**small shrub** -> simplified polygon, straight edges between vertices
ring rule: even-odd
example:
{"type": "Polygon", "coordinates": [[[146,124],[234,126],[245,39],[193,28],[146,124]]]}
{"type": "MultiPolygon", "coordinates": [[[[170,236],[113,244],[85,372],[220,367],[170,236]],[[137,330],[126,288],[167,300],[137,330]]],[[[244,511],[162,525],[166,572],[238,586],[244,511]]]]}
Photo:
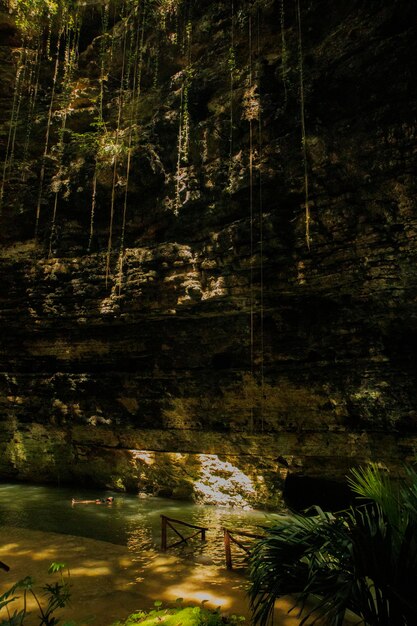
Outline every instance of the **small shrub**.
{"type": "Polygon", "coordinates": [[[272,616],[276,599],[285,595],[294,595],[298,606],[307,610],[302,624],[311,618],[324,618],[329,626],[341,626],[348,610],[358,615],[358,622],[364,626],[415,626],[417,622],[416,584],[417,576],[417,470],[407,467],[407,477],[400,483],[393,480],[374,463],[367,467],[353,470],[349,479],[350,487],[360,499],[356,505],[337,514],[328,513],[316,507],[316,515],[296,515],[278,520],[267,529],[266,537],[258,542],[251,558],[251,583],[250,594],[254,625],[267,626],[272,616]],[[309,599],[317,600],[312,608],[305,605],[309,599]]]}
{"type": "Polygon", "coordinates": [[[140,611],[131,615],[124,621],[119,621],[112,626],[134,626],[138,625],[143,626],[227,626],[225,625],[235,626],[244,621],[243,617],[234,615],[228,616],[222,615],[219,609],[215,610],[210,610],[204,607],[204,602],[199,606],[192,606],[184,607],[181,599],[178,599],[175,607],[162,608],[162,603],[158,601],[154,603],[155,608],[149,611],[140,611]]]}
{"type": "MultiPolygon", "coordinates": [[[[53,562],[48,569],[48,574],[58,574],[59,578],[57,582],[45,584],[38,593],[34,588],[34,581],[32,577],[28,576],[14,584],[10,589],[0,596],[0,613],[7,614],[7,618],[3,615],[0,616],[0,626],[24,626],[26,619],[29,614],[27,607],[27,600],[28,596],[32,596],[37,604],[39,612],[38,617],[38,626],[55,626],[61,621],[54,614],[57,609],[65,607],[68,603],[70,598],[69,570],[65,579],[64,576],[65,564],[53,562]],[[11,613],[11,604],[19,598],[23,598],[23,608],[20,610],[15,610],[11,613]],[[45,598],[46,604],[39,599],[41,595],[45,598]]],[[[77,626],[73,623],[65,622],[61,626],[77,626]]]]}

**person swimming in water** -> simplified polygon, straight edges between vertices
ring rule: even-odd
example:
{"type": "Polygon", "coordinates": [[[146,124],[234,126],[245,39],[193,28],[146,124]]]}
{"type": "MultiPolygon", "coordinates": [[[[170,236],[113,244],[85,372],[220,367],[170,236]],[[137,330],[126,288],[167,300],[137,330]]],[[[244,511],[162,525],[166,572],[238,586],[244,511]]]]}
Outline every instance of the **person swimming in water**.
{"type": "Polygon", "coordinates": [[[79,504],[93,504],[91,503],[98,504],[112,504],[114,501],[114,497],[111,496],[104,499],[86,500],[77,500],[74,498],[72,498],[72,502],[71,500],[72,505],[79,504]]]}

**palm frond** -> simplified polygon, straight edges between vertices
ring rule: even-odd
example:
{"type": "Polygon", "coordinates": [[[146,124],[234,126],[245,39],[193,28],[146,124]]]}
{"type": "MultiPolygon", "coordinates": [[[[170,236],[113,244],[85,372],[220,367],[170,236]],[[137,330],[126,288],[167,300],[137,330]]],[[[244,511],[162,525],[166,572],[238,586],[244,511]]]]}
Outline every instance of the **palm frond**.
{"type": "Polygon", "coordinates": [[[258,541],[251,560],[251,581],[250,598],[255,622],[262,626],[266,625],[272,613],[276,598],[285,595],[296,595],[300,608],[304,608],[309,597],[322,592],[324,587],[328,590],[318,609],[311,609],[307,612],[310,617],[316,611],[321,615],[322,609],[336,594],[340,602],[331,604],[334,618],[331,623],[336,626],[340,624],[346,608],[343,598],[350,596],[344,588],[352,583],[348,577],[342,576],[336,564],[344,559],[348,539],[346,535],[347,526],[343,520],[338,520],[331,514],[319,510],[315,517],[306,517],[299,515],[281,521],[269,529],[266,538],[258,541]]]}
{"type": "Polygon", "coordinates": [[[315,514],[309,517],[298,515],[276,521],[266,532],[266,537],[258,542],[251,558],[250,572],[251,584],[249,593],[254,622],[259,626],[266,626],[273,612],[275,599],[285,595],[295,596],[294,604],[304,610],[302,624],[324,618],[329,626],[341,626],[347,609],[353,611],[365,626],[415,626],[417,622],[417,600],[415,590],[417,575],[417,473],[413,467],[407,470],[407,482],[402,484],[393,482],[385,471],[372,464],[367,467],[354,470],[348,480],[352,489],[364,502],[334,516],[316,507],[315,514]],[[313,608],[306,602],[315,597],[313,608]]]}

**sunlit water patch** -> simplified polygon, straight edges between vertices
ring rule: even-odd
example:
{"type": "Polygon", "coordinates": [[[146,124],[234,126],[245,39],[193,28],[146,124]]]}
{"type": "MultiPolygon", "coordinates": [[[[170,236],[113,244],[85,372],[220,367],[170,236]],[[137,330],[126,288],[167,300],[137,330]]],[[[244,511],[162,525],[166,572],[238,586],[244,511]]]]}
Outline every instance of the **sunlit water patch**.
{"type": "MultiPolygon", "coordinates": [[[[271,516],[261,511],[252,511],[197,505],[190,503],[137,495],[95,491],[77,488],[38,486],[6,483],[0,485],[0,525],[79,536],[128,546],[134,558],[150,548],[161,548],[161,515],[208,528],[207,541],[203,544],[196,538],[190,544],[175,548],[174,552],[188,558],[192,557],[224,565],[223,527],[259,533],[259,527],[267,523],[271,516]],[[71,504],[72,498],[84,500],[104,499],[108,496],[114,496],[114,501],[111,505],[103,504],[71,504]]],[[[237,566],[243,562],[244,553],[234,547],[234,562],[237,566]]],[[[169,530],[168,544],[173,543],[179,538],[169,530]]],[[[192,534],[192,530],[178,527],[179,531],[187,536],[192,534]]]]}

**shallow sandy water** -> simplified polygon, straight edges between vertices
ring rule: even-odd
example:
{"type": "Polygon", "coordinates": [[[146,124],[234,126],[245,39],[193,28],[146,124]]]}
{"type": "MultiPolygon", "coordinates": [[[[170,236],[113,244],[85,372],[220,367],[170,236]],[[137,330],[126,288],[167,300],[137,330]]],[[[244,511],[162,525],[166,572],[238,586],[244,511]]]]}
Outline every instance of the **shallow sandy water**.
{"type": "MultiPolygon", "coordinates": [[[[118,619],[123,618],[136,610],[151,608],[156,599],[165,603],[173,602],[181,596],[185,601],[198,604],[203,600],[207,600],[206,606],[216,607],[221,606],[223,612],[243,615],[250,621],[248,602],[245,593],[247,582],[243,576],[211,565],[204,565],[148,550],[141,554],[133,553],[126,547],[105,542],[66,535],[8,527],[0,527],[0,559],[10,566],[10,573],[0,572],[0,594],[21,578],[31,575],[39,586],[56,579],[46,573],[52,561],[66,562],[71,572],[72,596],[71,605],[56,615],[66,619],[75,619],[80,626],[109,626],[118,619]]],[[[275,626],[296,626],[299,622],[295,617],[286,615],[291,603],[284,599],[277,604],[275,626]]],[[[28,620],[28,626],[38,622],[28,620]]]]}

